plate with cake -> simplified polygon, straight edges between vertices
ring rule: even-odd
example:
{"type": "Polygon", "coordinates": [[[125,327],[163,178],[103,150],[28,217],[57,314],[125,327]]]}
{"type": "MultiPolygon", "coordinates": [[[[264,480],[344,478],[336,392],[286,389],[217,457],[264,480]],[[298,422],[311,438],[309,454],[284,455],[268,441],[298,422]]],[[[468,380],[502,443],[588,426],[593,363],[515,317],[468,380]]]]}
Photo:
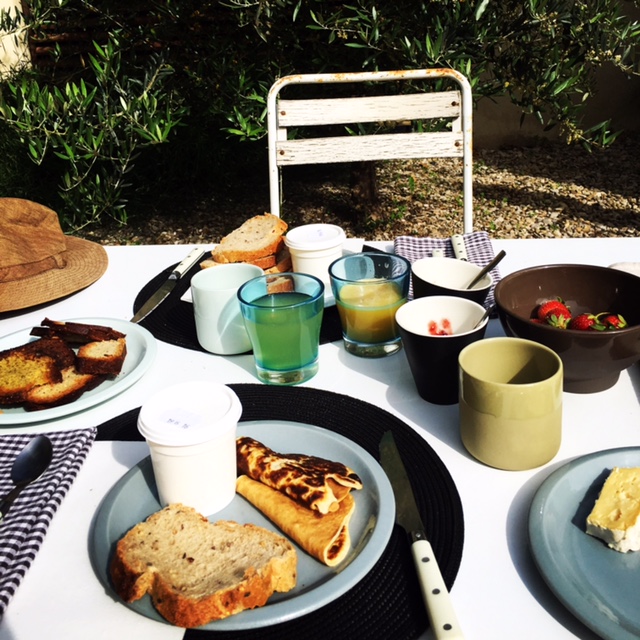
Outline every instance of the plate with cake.
{"type": "MultiPolygon", "coordinates": [[[[395,521],[395,503],[390,483],[377,461],[366,451],[350,439],[318,426],[278,420],[240,422],[237,429],[240,471],[237,492],[231,503],[221,511],[207,517],[215,526],[243,526],[256,527],[286,538],[296,551],[297,563],[295,586],[288,586],[284,592],[277,591],[264,604],[196,626],[213,631],[237,631],[274,625],[308,614],[339,598],[360,581],[375,565],[387,546],[395,521]],[[353,472],[357,482],[341,499],[340,504],[348,504],[348,517],[343,519],[341,507],[322,516],[302,516],[300,505],[284,504],[287,500],[281,492],[246,478],[256,454],[261,459],[278,451],[282,461],[285,452],[295,452],[295,466],[322,459],[343,465],[353,472]],[[347,543],[334,563],[335,541],[316,549],[322,537],[325,517],[330,521],[341,520],[348,530],[347,543]],[[247,469],[243,471],[241,442],[253,452],[246,455],[247,469]]],[[[149,595],[127,602],[117,578],[122,572],[114,572],[114,566],[121,567],[123,563],[114,561],[119,543],[141,524],[161,511],[150,459],[145,458],[122,477],[109,492],[98,509],[90,539],[90,555],[98,578],[109,591],[121,595],[120,602],[142,615],[159,621],[165,621],[153,604],[149,595]]],[[[281,479],[281,473],[275,473],[274,479],[281,479]]],[[[126,586],[131,581],[119,579],[126,586]]],[[[178,626],[193,626],[187,622],[178,626]]]]}
{"type": "Polygon", "coordinates": [[[638,548],[640,529],[640,447],[630,447],[595,452],[572,461],[555,471],[542,483],[533,500],[529,515],[529,533],[531,550],[536,564],[547,584],[562,603],[586,625],[601,636],[614,640],[630,640],[640,638],[640,608],[637,601],[640,588],[640,550],[624,550],[638,548]]]}
{"type": "Polygon", "coordinates": [[[157,345],[151,332],[136,324],[113,318],[91,318],[62,320],[44,318],[40,325],[28,328],[0,338],[0,427],[36,423],[76,413],[94,406],[117,395],[138,381],[151,365],[156,355],[157,345]]]}

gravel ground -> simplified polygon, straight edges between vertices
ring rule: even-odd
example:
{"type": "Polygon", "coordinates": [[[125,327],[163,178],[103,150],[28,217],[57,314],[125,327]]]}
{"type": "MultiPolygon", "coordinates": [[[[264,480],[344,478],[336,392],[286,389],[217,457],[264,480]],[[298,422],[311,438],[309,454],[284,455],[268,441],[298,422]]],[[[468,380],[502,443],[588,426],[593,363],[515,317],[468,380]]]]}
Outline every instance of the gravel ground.
{"type": "MultiPolygon", "coordinates": [[[[485,230],[494,238],[606,237],[636,236],[640,234],[640,164],[637,160],[640,133],[619,138],[609,149],[589,152],[580,147],[554,143],[544,143],[534,147],[476,151],[474,155],[474,230],[485,230]]],[[[399,235],[446,237],[461,230],[462,211],[460,163],[449,159],[385,163],[378,168],[379,204],[366,208],[354,201],[347,170],[343,167],[304,167],[285,173],[283,216],[291,227],[306,223],[322,221],[341,225],[349,236],[388,241],[399,235]]],[[[214,243],[249,217],[269,210],[269,198],[266,177],[259,176],[248,189],[246,181],[229,190],[226,195],[206,193],[177,194],[175,200],[152,209],[141,219],[131,218],[126,226],[110,224],[82,231],[77,235],[106,244],[214,243]]]]}

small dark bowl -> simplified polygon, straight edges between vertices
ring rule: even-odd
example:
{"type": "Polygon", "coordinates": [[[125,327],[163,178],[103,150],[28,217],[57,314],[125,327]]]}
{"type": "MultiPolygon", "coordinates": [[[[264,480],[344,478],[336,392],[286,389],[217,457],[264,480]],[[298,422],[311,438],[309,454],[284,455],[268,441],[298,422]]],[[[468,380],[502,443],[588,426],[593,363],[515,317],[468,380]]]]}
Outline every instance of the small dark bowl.
{"type": "Polygon", "coordinates": [[[590,393],[604,390],[611,387],[617,382],[620,372],[640,360],[640,277],[620,270],[596,266],[567,264],[542,266],[525,269],[502,278],[495,288],[495,299],[500,320],[506,334],[539,342],[553,349],[564,362],[564,391],[578,393],[590,393]],[[556,297],[561,298],[569,307],[572,314],[610,312],[622,315],[629,325],[624,329],[605,331],[581,331],[556,328],[530,321],[539,302],[556,297]]]}

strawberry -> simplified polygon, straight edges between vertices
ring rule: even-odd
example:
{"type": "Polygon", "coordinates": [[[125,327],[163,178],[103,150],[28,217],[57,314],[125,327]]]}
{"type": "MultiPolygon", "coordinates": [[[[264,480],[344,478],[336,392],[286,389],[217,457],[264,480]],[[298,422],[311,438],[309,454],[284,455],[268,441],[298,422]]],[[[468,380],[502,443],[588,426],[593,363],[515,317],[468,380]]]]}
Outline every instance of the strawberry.
{"type": "Polygon", "coordinates": [[[572,318],[569,323],[567,328],[573,330],[577,330],[584,331],[594,329],[596,329],[597,317],[591,314],[587,313],[583,313],[579,315],[572,318]]]}
{"type": "Polygon", "coordinates": [[[598,315],[597,317],[600,327],[596,327],[600,330],[613,330],[625,328],[627,324],[626,320],[620,315],[616,315],[606,312],[598,315]]]}
{"type": "Polygon", "coordinates": [[[560,328],[566,328],[571,318],[571,312],[561,299],[557,298],[558,299],[549,300],[540,304],[537,310],[537,318],[552,326],[560,328]]]}

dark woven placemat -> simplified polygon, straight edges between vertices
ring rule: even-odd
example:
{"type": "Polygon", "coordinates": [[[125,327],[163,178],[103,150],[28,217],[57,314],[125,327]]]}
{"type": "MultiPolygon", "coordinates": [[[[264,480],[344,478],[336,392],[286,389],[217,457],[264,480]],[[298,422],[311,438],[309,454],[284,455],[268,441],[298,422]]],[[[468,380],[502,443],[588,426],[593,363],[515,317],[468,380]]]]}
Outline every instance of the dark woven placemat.
{"type": "MultiPolygon", "coordinates": [[[[198,342],[197,337],[192,303],[180,300],[190,286],[191,278],[201,269],[200,262],[209,257],[205,252],[205,256],[180,279],[173,290],[162,303],[138,323],[152,333],[156,339],[177,346],[193,350],[204,351],[198,342]]],[[[335,305],[324,309],[320,338],[320,344],[341,340],[342,336],[340,321],[335,305]]],[[[143,287],[135,298],[132,316],[168,277],[176,265],[175,264],[168,267],[156,276],[143,287]]]]}
{"type": "MultiPolygon", "coordinates": [[[[378,445],[383,432],[391,429],[409,474],[419,509],[448,588],[452,586],[460,566],[464,539],[464,522],[461,501],[455,485],[448,471],[433,449],[413,429],[391,414],[370,404],[347,396],[305,387],[276,387],[253,384],[229,384],[243,404],[242,421],[259,420],[285,420],[320,426],[343,435],[357,443],[379,460],[378,445]]],[[[374,567],[359,583],[341,597],[322,608],[294,620],[269,627],[245,631],[217,632],[193,629],[185,631],[185,640],[205,640],[212,637],[233,640],[277,640],[293,638],[316,639],[408,640],[417,638],[427,627],[428,622],[411,556],[409,542],[403,530],[396,526],[393,530],[389,543],[374,567]]],[[[138,410],[135,409],[99,426],[97,440],[140,440],[136,425],[138,410]]]]}

